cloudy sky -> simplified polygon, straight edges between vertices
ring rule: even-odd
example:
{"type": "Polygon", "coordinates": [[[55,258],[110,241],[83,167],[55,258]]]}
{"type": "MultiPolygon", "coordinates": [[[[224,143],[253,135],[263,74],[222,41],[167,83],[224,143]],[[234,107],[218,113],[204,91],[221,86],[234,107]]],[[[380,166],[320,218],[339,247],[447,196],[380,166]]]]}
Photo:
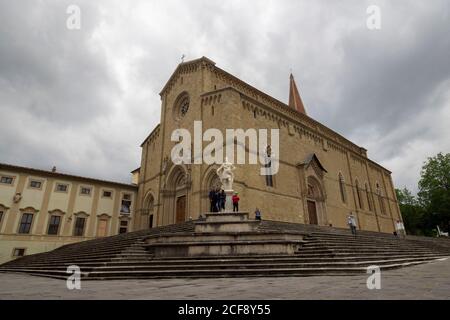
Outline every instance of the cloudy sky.
{"type": "Polygon", "coordinates": [[[128,182],[130,171],[140,165],[140,144],[160,119],[160,99],[158,94],[184,53],[191,60],[205,55],[215,61],[217,65],[280,100],[287,101],[289,74],[291,68],[309,115],[369,150],[369,157],[392,170],[395,185],[416,189],[420,168],[426,158],[440,151],[450,152],[450,16],[449,1],[378,1],[279,1],[250,0],[246,1],[186,0],[180,1],[66,0],[0,0],[0,162],[49,169],[54,165],[62,172],[128,182]],[[67,7],[73,3],[81,8],[81,30],[70,30],[66,27],[67,7]],[[381,30],[368,30],[366,8],[372,4],[378,5],[381,10],[381,30]]]}

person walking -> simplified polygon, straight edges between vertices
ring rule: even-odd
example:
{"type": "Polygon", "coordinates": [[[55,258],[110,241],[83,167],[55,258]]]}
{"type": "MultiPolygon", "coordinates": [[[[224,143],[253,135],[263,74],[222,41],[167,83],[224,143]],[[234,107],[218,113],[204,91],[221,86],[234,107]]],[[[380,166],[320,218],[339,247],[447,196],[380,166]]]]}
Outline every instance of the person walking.
{"type": "Polygon", "coordinates": [[[233,212],[239,212],[239,201],[240,199],[238,195],[238,191],[237,193],[236,191],[232,197],[233,207],[233,212]]]}
{"type": "Polygon", "coordinates": [[[260,221],[262,220],[261,217],[261,213],[259,209],[260,208],[256,208],[255,213],[255,219],[260,221]]]}
{"type": "Polygon", "coordinates": [[[352,234],[356,236],[356,221],[355,216],[354,218],[352,211],[349,216],[347,218],[347,223],[349,226],[351,230],[352,234]]]}
{"type": "Polygon", "coordinates": [[[222,189],[220,192],[220,197],[219,195],[220,203],[220,211],[223,212],[225,211],[226,195],[224,190],[222,189]]]}
{"type": "Polygon", "coordinates": [[[404,238],[405,236],[405,229],[403,223],[399,220],[397,220],[396,223],[396,231],[397,235],[401,238],[404,238]]]}

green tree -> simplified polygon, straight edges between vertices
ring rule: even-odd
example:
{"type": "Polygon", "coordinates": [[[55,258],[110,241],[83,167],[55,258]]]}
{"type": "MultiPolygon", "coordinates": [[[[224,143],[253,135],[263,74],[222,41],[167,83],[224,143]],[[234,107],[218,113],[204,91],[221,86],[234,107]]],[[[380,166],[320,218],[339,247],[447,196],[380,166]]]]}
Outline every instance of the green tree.
{"type": "Polygon", "coordinates": [[[418,199],[426,214],[424,227],[428,229],[435,228],[438,224],[442,230],[448,230],[450,226],[450,154],[445,154],[439,153],[435,156],[429,158],[424,164],[421,171],[421,178],[419,182],[419,186],[418,199]]]}
{"type": "Polygon", "coordinates": [[[420,235],[428,235],[431,230],[427,230],[425,226],[424,219],[424,211],[415,197],[406,187],[402,189],[395,189],[405,228],[409,234],[420,235]]]}

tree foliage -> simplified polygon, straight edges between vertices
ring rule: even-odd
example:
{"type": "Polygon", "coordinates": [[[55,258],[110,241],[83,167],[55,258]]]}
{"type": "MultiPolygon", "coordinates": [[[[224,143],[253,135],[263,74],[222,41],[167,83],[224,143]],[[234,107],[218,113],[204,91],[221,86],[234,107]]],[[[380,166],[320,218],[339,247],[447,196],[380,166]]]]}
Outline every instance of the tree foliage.
{"type": "Polygon", "coordinates": [[[415,197],[406,187],[402,189],[395,189],[396,193],[402,215],[405,228],[410,234],[419,235],[429,235],[427,228],[424,228],[425,223],[424,215],[424,211],[415,197]]]}
{"type": "Polygon", "coordinates": [[[436,156],[428,158],[424,164],[421,171],[421,177],[418,186],[419,191],[416,198],[407,188],[401,190],[396,189],[397,197],[407,231],[412,234],[423,235],[431,235],[437,224],[443,230],[450,230],[450,154],[446,154],[438,153],[436,156]]]}

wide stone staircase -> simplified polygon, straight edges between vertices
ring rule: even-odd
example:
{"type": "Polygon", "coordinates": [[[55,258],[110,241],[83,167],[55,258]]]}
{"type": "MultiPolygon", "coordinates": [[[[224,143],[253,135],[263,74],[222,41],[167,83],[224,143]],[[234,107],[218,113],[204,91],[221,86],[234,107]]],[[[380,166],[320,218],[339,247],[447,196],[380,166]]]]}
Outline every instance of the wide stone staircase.
{"type": "Polygon", "coordinates": [[[271,221],[251,221],[246,213],[234,214],[209,214],[203,219],[145,230],[63,246],[52,251],[28,256],[0,265],[0,272],[17,272],[40,276],[68,279],[67,266],[74,265],[80,266],[82,278],[88,280],[146,278],[166,278],[181,277],[188,278],[211,277],[300,276],[323,275],[343,275],[366,273],[368,266],[375,265],[383,269],[398,268],[423,263],[450,256],[450,240],[419,237],[409,237],[401,239],[389,234],[364,231],[359,231],[357,236],[351,235],[349,230],[336,228],[271,221]]]}

